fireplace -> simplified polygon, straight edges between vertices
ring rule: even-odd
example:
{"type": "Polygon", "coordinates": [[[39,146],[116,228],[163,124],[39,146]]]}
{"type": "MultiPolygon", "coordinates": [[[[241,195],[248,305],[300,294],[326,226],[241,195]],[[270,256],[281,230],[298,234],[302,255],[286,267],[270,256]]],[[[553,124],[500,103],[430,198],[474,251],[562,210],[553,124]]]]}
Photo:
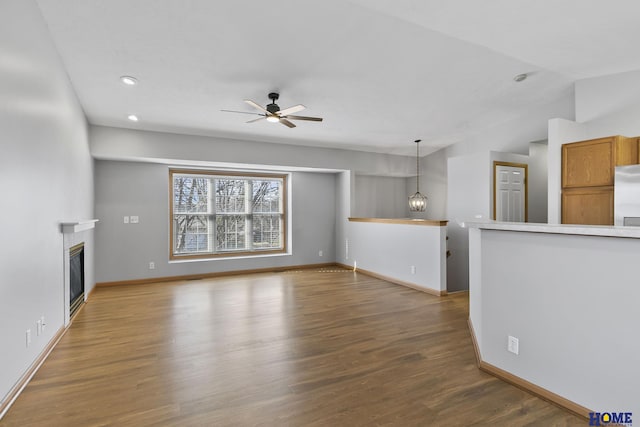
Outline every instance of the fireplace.
{"type": "Polygon", "coordinates": [[[75,313],[84,301],[85,278],[84,263],[84,243],[77,244],[69,249],[69,257],[70,301],[70,318],[75,313]]]}
{"type": "Polygon", "coordinates": [[[97,219],[66,221],[60,223],[63,238],[64,280],[63,286],[64,298],[60,301],[63,306],[65,328],[69,325],[73,312],[77,313],[78,308],[82,306],[85,299],[84,293],[91,288],[91,282],[93,278],[92,252],[93,242],[93,232],[97,219]]]}

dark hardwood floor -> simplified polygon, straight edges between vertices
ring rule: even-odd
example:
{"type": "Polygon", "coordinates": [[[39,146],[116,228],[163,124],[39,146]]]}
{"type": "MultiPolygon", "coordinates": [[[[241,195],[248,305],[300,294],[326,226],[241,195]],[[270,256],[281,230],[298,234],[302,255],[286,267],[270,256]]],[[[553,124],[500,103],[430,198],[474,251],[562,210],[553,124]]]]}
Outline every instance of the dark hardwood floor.
{"type": "Polygon", "coordinates": [[[460,426],[483,425],[510,426],[587,426],[587,421],[478,370],[467,325],[469,297],[466,293],[437,297],[346,270],[334,269],[248,275],[204,280],[131,286],[118,286],[96,289],[61,341],[1,421],[1,426],[139,426],[154,425],[187,426],[460,426]]]}

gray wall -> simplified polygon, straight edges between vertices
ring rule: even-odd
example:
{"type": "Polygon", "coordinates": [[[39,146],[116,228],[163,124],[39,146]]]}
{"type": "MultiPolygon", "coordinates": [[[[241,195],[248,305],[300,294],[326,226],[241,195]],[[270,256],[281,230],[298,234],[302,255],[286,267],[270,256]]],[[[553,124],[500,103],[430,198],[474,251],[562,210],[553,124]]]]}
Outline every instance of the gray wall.
{"type": "Polygon", "coordinates": [[[412,189],[407,188],[407,179],[403,178],[389,177],[356,175],[355,179],[354,204],[354,210],[351,214],[355,217],[384,218],[404,218],[408,217],[408,196],[415,191],[415,187],[412,189]]]}
{"type": "MultiPolygon", "coordinates": [[[[410,213],[411,218],[421,218],[442,220],[447,218],[447,157],[445,148],[424,157],[420,159],[420,192],[424,195],[428,197],[427,207],[424,213],[410,213]]],[[[408,188],[412,194],[415,187],[415,177],[408,179],[408,188]]]]}
{"type": "MultiPolygon", "coordinates": [[[[347,242],[348,218],[355,209],[355,174],[389,177],[410,177],[415,171],[415,160],[410,157],[352,151],[228,139],[202,136],[184,135],[95,126],[90,126],[91,153],[99,160],[137,162],[141,165],[158,163],[210,167],[262,168],[266,170],[280,170],[298,172],[330,171],[334,173],[333,194],[333,206],[326,205],[327,211],[334,209],[331,214],[335,230],[332,235],[334,251],[326,250],[321,260],[317,256],[317,243],[294,242],[294,256],[289,260],[281,258],[266,258],[250,262],[237,260],[224,262],[224,269],[260,268],[275,265],[294,265],[312,262],[339,262],[348,263],[346,248],[347,242]],[[312,249],[309,256],[301,254],[312,249]]],[[[148,260],[137,260],[134,267],[127,271],[127,279],[138,277],[157,277],[167,275],[158,270],[148,271],[148,260]]],[[[209,265],[198,263],[196,267],[183,266],[179,268],[169,267],[172,274],[188,274],[212,271],[209,265]]],[[[112,280],[104,268],[99,267],[98,281],[112,280]]],[[[166,255],[168,244],[161,242],[162,246],[154,256],[166,255]]],[[[102,184],[97,183],[98,203],[102,203],[102,184]]],[[[99,219],[104,213],[103,206],[97,206],[99,219]]],[[[313,185],[303,190],[313,195],[313,185]]],[[[99,169],[97,180],[103,181],[102,173],[99,169]]],[[[293,208],[305,213],[306,205],[299,208],[293,208]]],[[[167,203],[163,203],[162,209],[166,209],[167,203]]],[[[112,204],[117,204],[115,195],[112,204]]],[[[137,215],[132,212],[123,215],[137,215]]],[[[223,264],[215,264],[217,268],[223,264]]]]}
{"type": "Polygon", "coordinates": [[[349,223],[348,218],[352,216],[352,212],[354,209],[354,202],[352,196],[355,178],[353,172],[345,171],[337,174],[335,190],[336,192],[336,209],[335,213],[336,217],[336,246],[335,253],[337,262],[347,265],[349,265],[350,261],[348,247],[348,239],[349,223]]]}
{"type": "Polygon", "coordinates": [[[237,140],[225,138],[166,133],[97,126],[90,126],[91,153],[97,159],[154,162],[167,162],[209,165],[217,163],[232,167],[240,167],[248,165],[260,165],[266,169],[281,168],[299,170],[304,168],[329,169],[335,172],[346,170],[365,175],[392,176],[408,177],[415,173],[415,161],[412,157],[347,150],[312,147],[289,144],[279,144],[255,141],[237,140]]]}
{"type": "Polygon", "coordinates": [[[101,220],[96,232],[96,282],[105,282],[239,270],[331,262],[335,262],[336,232],[336,176],[332,173],[293,172],[290,177],[291,205],[292,255],[287,255],[237,259],[222,259],[187,262],[169,262],[168,166],[160,164],[112,161],[96,161],[95,189],[96,199],[96,216],[101,220]],[[123,224],[123,216],[139,215],[139,224],[123,224]],[[149,264],[153,260],[156,269],[150,271],[149,264]],[[318,256],[321,249],[324,256],[318,256]]]}
{"type": "MultiPolygon", "coordinates": [[[[4,400],[7,394],[64,324],[63,236],[60,230],[60,221],[93,219],[93,163],[89,153],[86,121],[34,0],[3,0],[0,5],[0,179],[3,183],[3,207],[0,211],[2,243],[0,250],[0,400],[4,400]],[[46,328],[39,337],[36,333],[36,321],[45,316],[46,328]],[[32,344],[26,347],[26,329],[32,329],[32,344]]],[[[85,248],[87,291],[93,287],[93,243],[89,232],[85,248]]]]}
{"type": "Polygon", "coordinates": [[[483,360],[561,396],[593,410],[611,412],[625,411],[640,412],[640,371],[636,365],[640,348],[637,331],[640,318],[636,303],[640,298],[640,289],[637,285],[637,259],[640,252],[640,239],[485,230],[472,229],[472,262],[475,269],[470,294],[471,317],[479,343],[483,360]],[[507,339],[509,335],[519,338],[519,356],[507,351],[507,339]]]}

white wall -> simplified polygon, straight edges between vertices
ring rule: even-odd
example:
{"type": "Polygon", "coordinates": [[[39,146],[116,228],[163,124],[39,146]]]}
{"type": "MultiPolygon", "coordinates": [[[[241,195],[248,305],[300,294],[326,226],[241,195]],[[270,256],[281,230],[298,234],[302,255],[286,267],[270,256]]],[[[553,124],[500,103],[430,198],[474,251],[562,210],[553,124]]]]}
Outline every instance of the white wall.
{"type": "Polygon", "coordinates": [[[577,81],[575,85],[576,109],[575,121],[588,124],[589,138],[596,138],[601,136],[618,135],[634,136],[640,134],[640,124],[637,119],[640,113],[640,70],[592,78],[577,81]]]}
{"type": "Polygon", "coordinates": [[[362,269],[401,281],[409,284],[413,287],[439,292],[446,290],[445,242],[446,232],[446,227],[402,224],[395,224],[364,222],[349,222],[348,238],[351,243],[350,250],[351,265],[357,265],[357,269],[362,269]]]}
{"type": "Polygon", "coordinates": [[[527,154],[529,142],[547,139],[548,119],[560,117],[573,120],[575,116],[575,106],[573,90],[568,90],[563,97],[547,104],[531,106],[529,111],[516,119],[505,122],[492,128],[488,128],[478,134],[473,138],[455,144],[447,148],[447,157],[457,156],[488,151],[509,152],[519,154],[527,154]]]}
{"type": "MultiPolygon", "coordinates": [[[[3,183],[3,207],[0,211],[0,224],[3,243],[0,248],[0,400],[1,402],[62,326],[64,321],[63,278],[63,236],[60,230],[60,221],[93,218],[93,163],[89,154],[86,121],[34,0],[5,0],[0,3],[0,136],[2,148],[0,156],[0,178],[3,183]],[[36,320],[45,316],[46,327],[42,335],[36,335],[36,320]],[[27,349],[25,335],[27,328],[32,330],[32,343],[27,349]]],[[[89,233],[85,249],[87,292],[93,287],[93,243],[89,233]]]]}
{"type": "Polygon", "coordinates": [[[472,264],[474,272],[470,298],[471,317],[484,361],[595,411],[640,413],[640,371],[637,366],[637,356],[640,352],[640,342],[637,338],[637,326],[640,322],[640,313],[637,309],[640,291],[637,285],[637,255],[640,251],[640,239],[485,230],[471,230],[472,264]],[[519,356],[507,351],[507,335],[519,338],[519,356]]]}
{"type": "Polygon", "coordinates": [[[586,129],[584,125],[569,120],[561,119],[551,119],[548,124],[548,223],[553,224],[561,224],[561,154],[563,144],[587,139],[586,129]]]}
{"type": "Polygon", "coordinates": [[[382,218],[404,218],[408,217],[408,196],[416,190],[407,189],[407,179],[403,178],[374,176],[355,175],[354,200],[354,212],[351,214],[355,217],[382,218]]]}
{"type": "Polygon", "coordinates": [[[529,192],[528,196],[529,202],[528,221],[536,223],[547,223],[548,219],[548,146],[546,141],[542,142],[532,142],[529,146],[528,169],[529,174],[528,179],[528,188],[529,192]]]}
{"type": "Polygon", "coordinates": [[[447,261],[447,269],[448,291],[464,290],[468,288],[468,230],[460,225],[466,221],[483,218],[488,219],[491,213],[489,192],[491,180],[491,169],[489,152],[472,154],[467,156],[452,157],[448,159],[448,180],[447,193],[449,220],[447,228],[448,236],[448,248],[451,254],[447,261]]]}
{"type": "Polygon", "coordinates": [[[435,206],[432,218],[438,216],[449,221],[449,248],[453,254],[448,259],[448,291],[468,289],[468,232],[457,225],[455,221],[462,221],[480,215],[485,218],[489,218],[491,214],[491,168],[489,156],[490,151],[527,155],[529,151],[529,142],[547,139],[550,119],[557,117],[574,118],[574,99],[572,91],[568,91],[563,97],[545,105],[536,105],[531,107],[527,114],[478,133],[473,137],[426,156],[421,163],[426,173],[431,173],[428,179],[424,177],[421,184],[430,200],[431,206],[435,206]]]}
{"type": "Polygon", "coordinates": [[[169,262],[169,224],[168,165],[131,162],[96,161],[96,215],[100,220],[96,233],[96,282],[106,282],[240,270],[322,263],[335,262],[336,210],[336,176],[332,173],[293,172],[290,177],[291,229],[291,255],[222,259],[182,262],[169,262]],[[136,224],[123,224],[123,216],[138,215],[140,223],[136,224]],[[155,270],[149,270],[148,265],[152,260],[155,264],[155,270]]]}

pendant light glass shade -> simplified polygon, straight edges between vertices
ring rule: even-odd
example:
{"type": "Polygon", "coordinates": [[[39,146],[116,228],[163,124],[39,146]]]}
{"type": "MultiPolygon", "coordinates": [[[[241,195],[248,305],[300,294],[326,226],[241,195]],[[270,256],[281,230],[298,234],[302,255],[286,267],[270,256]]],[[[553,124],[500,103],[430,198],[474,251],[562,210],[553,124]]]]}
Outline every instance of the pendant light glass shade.
{"type": "Polygon", "coordinates": [[[419,180],[420,176],[419,171],[419,142],[422,140],[416,140],[416,188],[416,192],[408,198],[409,204],[409,210],[413,212],[421,212],[425,211],[427,203],[427,197],[423,195],[419,192],[419,180]]]}
{"type": "Polygon", "coordinates": [[[421,212],[425,211],[426,206],[428,198],[419,192],[417,192],[408,198],[409,200],[409,207],[410,211],[417,212],[421,212]]]}

